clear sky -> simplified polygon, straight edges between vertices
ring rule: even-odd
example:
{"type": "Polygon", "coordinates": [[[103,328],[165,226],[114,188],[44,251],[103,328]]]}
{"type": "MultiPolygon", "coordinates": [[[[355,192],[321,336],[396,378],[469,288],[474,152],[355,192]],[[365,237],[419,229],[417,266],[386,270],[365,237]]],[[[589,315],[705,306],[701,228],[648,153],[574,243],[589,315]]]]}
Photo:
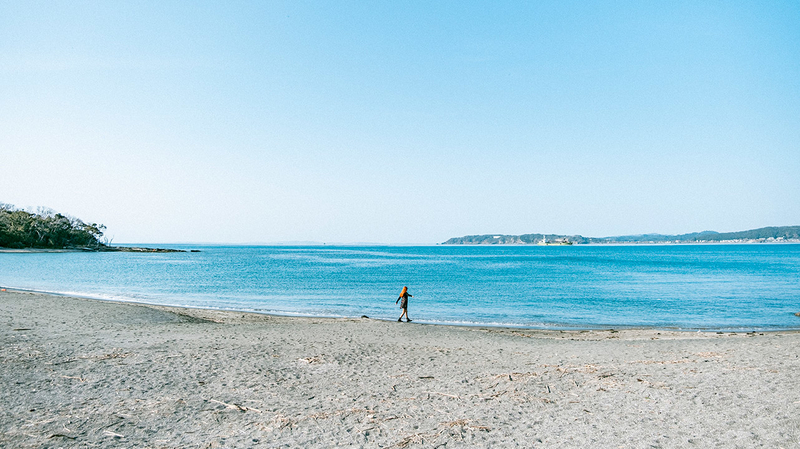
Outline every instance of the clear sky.
{"type": "Polygon", "coordinates": [[[731,231],[774,225],[800,225],[800,2],[796,1],[535,1],[529,2],[401,1],[336,1],[324,2],[79,2],[0,1],[0,201],[30,208],[42,206],[108,226],[107,236],[117,243],[217,242],[236,243],[299,241],[405,243],[434,243],[465,234],[541,232],[601,236],[656,232],[731,231]]]}

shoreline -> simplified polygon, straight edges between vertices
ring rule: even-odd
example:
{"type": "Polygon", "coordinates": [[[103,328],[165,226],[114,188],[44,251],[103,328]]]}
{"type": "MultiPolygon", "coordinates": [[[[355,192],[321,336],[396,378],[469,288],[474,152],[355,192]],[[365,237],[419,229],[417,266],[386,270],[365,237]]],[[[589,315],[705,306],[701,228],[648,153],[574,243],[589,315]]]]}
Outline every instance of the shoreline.
{"type": "Polygon", "coordinates": [[[107,446],[174,448],[181,447],[430,447],[440,445],[455,447],[796,447],[800,442],[800,394],[798,388],[800,331],[727,334],[646,330],[551,331],[525,329],[426,325],[355,318],[328,319],[272,316],[259,314],[156,306],[22,292],[0,292],[0,340],[4,346],[0,366],[0,446],[25,448],[107,446]]]}
{"type": "MultiPolygon", "coordinates": [[[[404,244],[384,243],[367,244],[357,243],[338,243],[300,244],[284,243],[247,244],[203,243],[171,243],[159,244],[163,246],[195,246],[199,248],[208,247],[315,247],[343,248],[364,247],[501,247],[507,246],[526,247],[605,247],[628,246],[711,246],[740,245],[744,246],[761,245],[800,245],[800,239],[791,239],[782,241],[744,241],[670,242],[638,242],[576,243],[569,245],[561,244],[515,243],[427,243],[404,244]]],[[[0,253],[53,253],[76,252],[138,252],[147,253],[170,252],[198,252],[202,251],[186,249],[177,250],[172,248],[162,248],[143,246],[149,244],[120,244],[129,246],[115,246],[110,250],[103,250],[72,248],[12,248],[0,247],[0,253]]]]}
{"type": "Polygon", "coordinates": [[[164,248],[157,248],[134,246],[106,246],[101,248],[81,247],[59,248],[10,248],[0,247],[0,253],[91,253],[127,252],[141,253],[171,253],[194,252],[201,252],[198,250],[183,250],[164,248]]]}
{"type": "MultiPolygon", "coordinates": [[[[620,331],[624,330],[637,331],[655,331],[689,333],[723,333],[740,334],[774,332],[800,332],[800,322],[796,327],[778,328],[753,328],[741,329],[719,328],[689,328],[646,326],[629,326],[623,325],[603,326],[599,325],[583,327],[577,326],[555,325],[551,327],[545,326],[531,326],[504,324],[434,322],[416,319],[412,322],[422,325],[473,328],[484,328],[518,330],[527,330],[547,332],[620,331]]],[[[375,318],[364,315],[358,316],[343,316],[317,315],[298,313],[261,312],[249,310],[195,307],[184,305],[164,304],[142,301],[119,299],[104,298],[72,293],[65,293],[42,290],[0,286],[1,290],[11,292],[28,293],[66,297],[123,304],[129,304],[153,307],[161,307],[173,309],[184,309],[233,313],[237,314],[241,313],[259,315],[271,317],[324,319],[336,320],[341,319],[360,319],[365,317],[376,321],[389,322],[396,322],[390,318],[375,318]]],[[[794,314],[800,321],[800,312],[794,314]]]]}

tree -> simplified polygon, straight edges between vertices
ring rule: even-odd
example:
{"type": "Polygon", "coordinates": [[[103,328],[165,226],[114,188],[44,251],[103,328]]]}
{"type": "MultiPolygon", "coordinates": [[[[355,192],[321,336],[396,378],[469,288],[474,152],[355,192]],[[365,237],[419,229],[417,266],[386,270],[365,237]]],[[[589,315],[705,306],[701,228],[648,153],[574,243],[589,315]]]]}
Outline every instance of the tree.
{"type": "Polygon", "coordinates": [[[13,248],[44,248],[53,249],[76,248],[100,249],[106,246],[101,239],[106,228],[103,224],[86,223],[77,218],[66,216],[49,209],[39,208],[35,214],[17,208],[7,203],[0,203],[0,247],[13,248]]]}

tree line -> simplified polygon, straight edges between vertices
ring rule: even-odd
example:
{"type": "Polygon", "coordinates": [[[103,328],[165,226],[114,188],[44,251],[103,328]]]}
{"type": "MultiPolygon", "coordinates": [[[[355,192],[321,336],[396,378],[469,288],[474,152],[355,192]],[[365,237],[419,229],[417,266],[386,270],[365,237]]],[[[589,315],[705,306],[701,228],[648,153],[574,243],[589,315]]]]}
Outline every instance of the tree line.
{"type": "Polygon", "coordinates": [[[0,247],[20,249],[25,248],[60,249],[88,249],[95,250],[106,248],[107,244],[102,239],[105,225],[93,223],[86,223],[77,218],[64,215],[48,209],[40,209],[35,213],[28,212],[9,204],[0,203],[0,247]]]}

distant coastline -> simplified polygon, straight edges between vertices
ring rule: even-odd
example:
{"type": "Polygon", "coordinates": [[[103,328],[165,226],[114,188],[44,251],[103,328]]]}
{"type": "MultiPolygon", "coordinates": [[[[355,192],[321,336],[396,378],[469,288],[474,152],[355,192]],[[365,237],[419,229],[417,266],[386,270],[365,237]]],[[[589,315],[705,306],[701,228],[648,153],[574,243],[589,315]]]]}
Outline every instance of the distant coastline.
{"type": "Polygon", "coordinates": [[[579,235],[544,234],[539,233],[516,235],[494,234],[473,235],[451,238],[441,244],[446,245],[529,245],[534,244],[543,245],[600,244],[693,244],[716,243],[800,243],[800,226],[783,226],[781,227],[767,227],[744,231],[720,233],[713,231],[706,231],[676,235],[648,234],[606,237],[586,237],[579,235]]]}

